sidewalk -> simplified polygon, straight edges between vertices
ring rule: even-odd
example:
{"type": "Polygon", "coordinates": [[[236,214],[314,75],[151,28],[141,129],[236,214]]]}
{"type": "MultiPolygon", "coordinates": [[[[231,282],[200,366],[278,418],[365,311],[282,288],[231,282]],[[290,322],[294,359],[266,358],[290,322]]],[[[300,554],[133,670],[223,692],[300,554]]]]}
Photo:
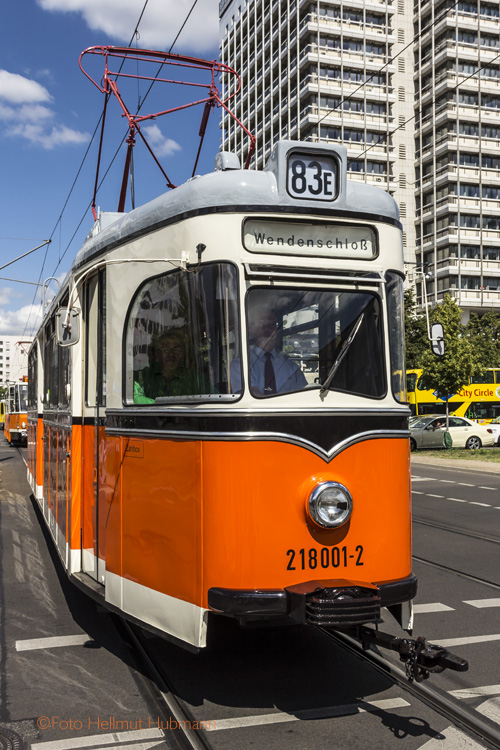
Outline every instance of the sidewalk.
{"type": "Polygon", "coordinates": [[[500,463],[469,459],[437,458],[430,457],[411,453],[411,461],[412,465],[419,465],[423,464],[443,467],[451,469],[463,469],[485,473],[500,474],[500,463]]]}

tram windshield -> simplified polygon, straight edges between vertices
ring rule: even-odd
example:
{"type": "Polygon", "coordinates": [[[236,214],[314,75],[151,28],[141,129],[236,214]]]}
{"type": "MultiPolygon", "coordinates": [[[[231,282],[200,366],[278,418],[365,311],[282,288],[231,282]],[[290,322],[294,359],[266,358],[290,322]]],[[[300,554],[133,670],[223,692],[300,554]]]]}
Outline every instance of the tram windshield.
{"type": "Polygon", "coordinates": [[[27,411],[27,401],[28,385],[20,385],[18,389],[18,395],[18,404],[16,404],[18,411],[23,412],[27,411]]]}
{"type": "MultiPolygon", "coordinates": [[[[193,271],[177,270],[149,279],[141,286],[132,303],[127,325],[126,366],[126,399],[130,404],[160,404],[175,401],[238,399],[246,389],[256,398],[268,398],[306,390],[333,391],[376,399],[385,397],[387,390],[381,297],[374,292],[349,289],[256,286],[249,289],[245,302],[248,338],[247,343],[247,365],[243,369],[240,339],[237,268],[229,263],[209,263],[193,271]]],[[[405,371],[393,357],[391,352],[392,368],[405,371]]]]}
{"type": "Polygon", "coordinates": [[[158,404],[180,400],[234,399],[238,397],[231,381],[230,362],[240,356],[239,316],[238,309],[237,269],[229,263],[211,263],[193,271],[177,270],[150,279],[142,285],[134,299],[127,325],[126,399],[136,404],[158,404]]]}
{"type": "MultiPolygon", "coordinates": [[[[248,332],[249,388],[255,397],[264,398],[311,388],[339,391],[374,398],[382,398],[386,392],[381,306],[379,296],[369,292],[268,287],[251,289],[247,295],[246,306],[248,332]]],[[[231,365],[233,386],[237,390],[243,388],[239,364],[236,359],[231,365]]]]}

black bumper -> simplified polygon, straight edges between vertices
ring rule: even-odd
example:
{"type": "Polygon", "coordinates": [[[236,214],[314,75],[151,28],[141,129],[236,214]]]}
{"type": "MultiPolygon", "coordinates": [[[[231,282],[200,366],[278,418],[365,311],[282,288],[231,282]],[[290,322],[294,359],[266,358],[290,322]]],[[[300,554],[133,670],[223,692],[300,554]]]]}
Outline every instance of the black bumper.
{"type": "Polygon", "coordinates": [[[380,621],[380,608],[393,606],[413,599],[417,590],[417,579],[413,574],[407,578],[389,583],[363,585],[358,583],[341,580],[321,581],[311,581],[283,589],[263,590],[242,590],[219,588],[211,588],[208,592],[208,605],[211,610],[224,615],[246,620],[281,617],[289,617],[298,622],[322,625],[326,627],[347,627],[380,621]]]}

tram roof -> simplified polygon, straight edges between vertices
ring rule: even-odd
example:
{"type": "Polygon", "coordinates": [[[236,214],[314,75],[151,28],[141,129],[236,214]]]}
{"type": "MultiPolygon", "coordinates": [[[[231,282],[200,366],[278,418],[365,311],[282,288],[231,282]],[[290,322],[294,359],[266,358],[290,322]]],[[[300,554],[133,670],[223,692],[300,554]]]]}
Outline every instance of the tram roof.
{"type": "Polygon", "coordinates": [[[235,154],[217,154],[215,172],[192,178],[182,185],[125,214],[102,214],[77,255],[73,267],[77,268],[105,250],[110,250],[145,234],[192,216],[214,213],[245,213],[252,212],[298,214],[303,213],[332,219],[339,217],[356,219],[362,221],[379,221],[400,227],[398,207],[392,196],[381,188],[363,183],[347,180],[347,151],[344,146],[290,141],[282,141],[276,144],[264,169],[258,171],[241,169],[235,154]],[[317,200],[294,198],[288,194],[286,184],[286,158],[292,149],[313,154],[334,155],[339,164],[339,188],[337,198],[327,205],[317,200]]]}

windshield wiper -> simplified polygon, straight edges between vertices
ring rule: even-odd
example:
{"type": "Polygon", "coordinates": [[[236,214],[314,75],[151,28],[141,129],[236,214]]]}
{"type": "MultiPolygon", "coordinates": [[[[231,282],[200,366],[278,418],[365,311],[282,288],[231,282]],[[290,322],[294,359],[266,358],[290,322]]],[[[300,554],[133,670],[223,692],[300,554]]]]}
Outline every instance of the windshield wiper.
{"type": "Polygon", "coordinates": [[[339,352],[332,365],[325,381],[320,388],[320,394],[324,393],[328,388],[339,367],[356,336],[364,319],[365,312],[362,312],[355,324],[349,335],[342,345],[339,352]]]}

